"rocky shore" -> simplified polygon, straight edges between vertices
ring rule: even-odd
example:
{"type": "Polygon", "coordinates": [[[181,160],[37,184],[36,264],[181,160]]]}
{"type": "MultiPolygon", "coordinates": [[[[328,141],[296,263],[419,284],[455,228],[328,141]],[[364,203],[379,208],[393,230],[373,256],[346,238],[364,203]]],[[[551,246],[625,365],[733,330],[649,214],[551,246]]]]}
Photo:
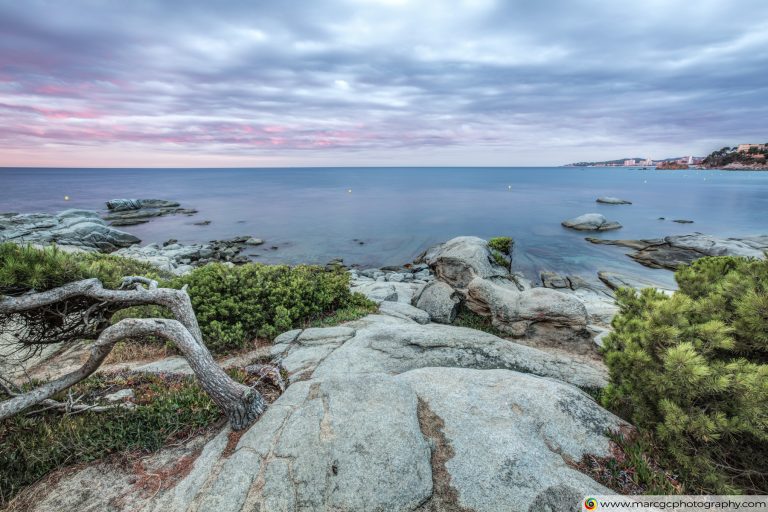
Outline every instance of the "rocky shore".
{"type": "MultiPolygon", "coordinates": [[[[241,369],[268,359],[282,368],[288,388],[242,436],[224,427],[142,458],[145,473],[177,476],[148,492],[135,485],[136,470],[113,459],[58,472],[26,491],[35,497],[29,510],[214,510],[218,512],[262,510],[395,510],[408,512],[530,510],[571,511],[583,496],[613,493],[575,467],[585,456],[608,457],[616,450],[610,435],[634,428],[599,405],[589,394],[607,385],[607,371],[597,353],[617,311],[612,291],[621,287],[659,287],[647,280],[604,270],[593,283],[577,276],[542,271],[538,284],[501,266],[484,239],[464,235],[434,246],[411,263],[391,268],[348,269],[351,288],[380,305],[376,313],[335,327],[295,329],[278,335],[273,344],[220,360],[221,366],[241,369]],[[477,330],[456,325],[457,316],[468,312],[488,322],[493,329],[477,330]]],[[[264,242],[248,236],[187,246],[174,240],[145,247],[92,212],[70,211],[54,215],[7,215],[0,217],[0,239],[19,243],[60,244],[91,251],[98,250],[147,261],[168,272],[182,274],[210,261],[245,263],[244,248],[264,242]]],[[[729,254],[761,258],[768,247],[768,236],[728,239],[696,234],[652,240],[587,240],[635,249],[632,257],[645,265],[671,269],[702,256],[729,254]]],[[[177,356],[151,361],[129,362],[100,370],[189,375],[186,360],[177,356]]],[[[67,370],[48,358],[36,369],[48,375],[67,370]]],[[[82,345],[80,353],[66,352],[73,361],[87,357],[88,347],[82,345]]],[[[343,268],[343,260],[334,260],[327,268],[343,268]]],[[[127,389],[117,400],[131,400],[127,389]]]]}

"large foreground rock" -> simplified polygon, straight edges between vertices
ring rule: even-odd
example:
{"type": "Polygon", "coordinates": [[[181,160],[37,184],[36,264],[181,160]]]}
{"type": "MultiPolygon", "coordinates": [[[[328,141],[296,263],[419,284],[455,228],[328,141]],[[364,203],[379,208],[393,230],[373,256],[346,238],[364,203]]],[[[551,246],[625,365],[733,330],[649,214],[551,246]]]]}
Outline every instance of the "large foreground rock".
{"type": "Polygon", "coordinates": [[[575,510],[582,495],[610,492],[568,464],[588,454],[610,456],[612,446],[606,433],[628,427],[624,422],[598,406],[590,396],[565,381],[585,387],[598,387],[604,383],[603,370],[473,330],[436,324],[419,325],[411,319],[373,315],[344,326],[290,331],[278,337],[272,351],[289,371],[290,387],[242,437],[231,435],[228,429],[183,453],[167,451],[142,459],[144,472],[175,476],[150,489],[132,484],[132,467],[113,462],[62,473],[30,490],[33,511],[118,510],[168,511],[399,511],[414,512],[463,511],[529,511],[545,504],[555,511],[575,510]],[[173,453],[179,464],[165,463],[173,453]]]}
{"type": "Polygon", "coordinates": [[[435,274],[436,278],[446,283],[455,289],[460,290],[466,289],[472,279],[479,277],[484,278],[505,277],[509,275],[509,271],[496,263],[492,257],[486,241],[477,237],[463,236],[452,239],[429,249],[422,258],[435,274]]]}
{"type": "Polygon", "coordinates": [[[615,245],[631,248],[637,251],[629,256],[644,265],[653,268],[664,268],[674,270],[704,256],[741,256],[761,259],[765,257],[764,251],[768,250],[768,235],[755,236],[739,238],[720,238],[699,233],[686,235],[668,236],[660,239],[638,240],[607,240],[592,238],[586,239],[594,244],[615,245]]]}
{"type": "Polygon", "coordinates": [[[563,221],[562,224],[565,227],[577,230],[588,231],[602,231],[613,230],[621,228],[621,224],[615,221],[608,221],[603,215],[596,213],[588,213],[574,218],[563,221]]]}
{"type": "Polygon", "coordinates": [[[466,304],[474,312],[491,318],[494,327],[512,336],[532,339],[548,345],[559,346],[578,352],[585,352],[591,348],[586,328],[588,321],[588,314],[584,305],[577,297],[549,288],[537,288],[521,291],[508,287],[501,286],[489,280],[476,278],[469,284],[466,304]]]}
{"type": "Polygon", "coordinates": [[[127,247],[139,243],[140,239],[130,234],[106,225],[97,212],[82,210],[68,210],[55,214],[45,214],[41,213],[29,214],[0,214],[0,242],[12,242],[22,244],[38,244],[45,245],[54,244],[73,247],[89,251],[112,252],[120,248],[127,247]]]}

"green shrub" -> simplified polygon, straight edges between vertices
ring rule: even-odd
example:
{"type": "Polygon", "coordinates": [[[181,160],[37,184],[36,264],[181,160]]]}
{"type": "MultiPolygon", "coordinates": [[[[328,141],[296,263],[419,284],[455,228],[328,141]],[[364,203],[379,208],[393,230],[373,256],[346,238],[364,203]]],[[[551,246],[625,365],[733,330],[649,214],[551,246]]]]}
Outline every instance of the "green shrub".
{"type": "Polygon", "coordinates": [[[328,271],[316,266],[299,266],[248,264],[234,267],[221,264],[209,264],[171,282],[172,286],[177,288],[186,285],[207,346],[213,351],[221,352],[230,349],[243,347],[255,337],[271,339],[282,332],[298,327],[304,327],[346,308],[357,308],[357,313],[372,311],[372,303],[360,295],[351,293],[349,289],[349,275],[343,271],[328,271]]]}
{"type": "Polygon", "coordinates": [[[512,238],[508,237],[495,237],[488,240],[489,249],[497,251],[504,255],[511,255],[512,249],[514,242],[512,238]]]}
{"type": "Polygon", "coordinates": [[[0,248],[0,295],[17,295],[31,290],[43,291],[58,287],[71,282],[89,278],[99,278],[106,288],[116,288],[125,275],[138,275],[156,278],[162,277],[159,271],[149,264],[130,259],[97,253],[67,253],[53,245],[42,249],[29,246],[23,246],[12,243],[1,243],[0,248]]]}
{"type": "MultiPolygon", "coordinates": [[[[123,276],[140,275],[156,278],[161,277],[156,269],[148,264],[129,259],[95,253],[67,253],[53,246],[42,249],[8,243],[0,244],[0,295],[17,295],[34,290],[40,292],[61,286],[68,283],[88,278],[97,278],[108,288],[118,288],[123,276]]],[[[12,332],[22,340],[32,355],[44,345],[55,343],[67,343],[83,339],[95,339],[108,324],[113,314],[120,309],[119,305],[101,304],[96,300],[83,297],[73,297],[60,302],[53,308],[38,308],[9,315],[0,315],[0,330],[12,332]],[[86,312],[89,311],[88,321],[84,321],[86,312]]]]}
{"type": "Polygon", "coordinates": [[[494,237],[487,242],[492,256],[497,264],[503,267],[508,268],[511,273],[512,265],[512,255],[514,244],[514,240],[509,237],[494,237]]]}
{"type": "Polygon", "coordinates": [[[768,262],[731,257],[701,258],[675,275],[680,289],[671,297],[649,288],[640,292],[623,289],[616,294],[621,311],[613,321],[614,331],[606,340],[605,353],[612,381],[604,394],[604,403],[629,419],[643,431],[650,432],[658,443],[666,462],[679,473],[682,482],[689,491],[721,494],[737,492],[768,492],[768,312],[768,262]]]}

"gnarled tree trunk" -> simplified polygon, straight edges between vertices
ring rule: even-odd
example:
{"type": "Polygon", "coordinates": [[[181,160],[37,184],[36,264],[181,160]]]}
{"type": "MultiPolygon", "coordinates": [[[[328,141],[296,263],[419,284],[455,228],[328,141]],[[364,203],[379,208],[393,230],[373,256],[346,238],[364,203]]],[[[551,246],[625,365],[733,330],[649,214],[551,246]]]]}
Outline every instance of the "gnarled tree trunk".
{"type": "Polygon", "coordinates": [[[125,319],[103,330],[92,346],[89,358],[79,369],[27,392],[0,403],[0,420],[10,417],[65,390],[86,378],[98,369],[119,340],[150,335],[160,336],[172,342],[179,348],[206,392],[227,416],[233,429],[240,430],[248,426],[264,412],[266,405],[260,393],[231,379],[215,361],[205,346],[189,297],[185,290],[158,288],[155,281],[140,277],[126,277],[123,282],[124,288],[132,285],[133,289],[110,290],[104,288],[97,279],[79,281],[52,290],[15,297],[5,297],[0,300],[0,315],[10,315],[43,307],[78,297],[83,297],[96,300],[106,305],[125,307],[144,305],[162,305],[173,313],[175,320],[165,319],[125,319]]]}

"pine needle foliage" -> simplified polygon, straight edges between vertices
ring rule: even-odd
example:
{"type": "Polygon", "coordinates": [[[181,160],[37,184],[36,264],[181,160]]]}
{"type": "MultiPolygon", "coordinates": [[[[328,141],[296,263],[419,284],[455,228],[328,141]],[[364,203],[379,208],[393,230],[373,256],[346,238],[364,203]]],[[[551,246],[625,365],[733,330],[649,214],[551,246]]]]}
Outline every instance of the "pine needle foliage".
{"type": "Polygon", "coordinates": [[[614,332],[606,339],[605,356],[612,381],[602,397],[604,404],[630,420],[642,431],[650,432],[662,449],[662,455],[671,468],[677,472],[688,491],[718,494],[741,493],[768,493],[768,261],[731,257],[701,258],[675,274],[680,290],[670,297],[651,288],[641,291],[622,289],[616,293],[620,311],[613,321],[614,332]]]}

